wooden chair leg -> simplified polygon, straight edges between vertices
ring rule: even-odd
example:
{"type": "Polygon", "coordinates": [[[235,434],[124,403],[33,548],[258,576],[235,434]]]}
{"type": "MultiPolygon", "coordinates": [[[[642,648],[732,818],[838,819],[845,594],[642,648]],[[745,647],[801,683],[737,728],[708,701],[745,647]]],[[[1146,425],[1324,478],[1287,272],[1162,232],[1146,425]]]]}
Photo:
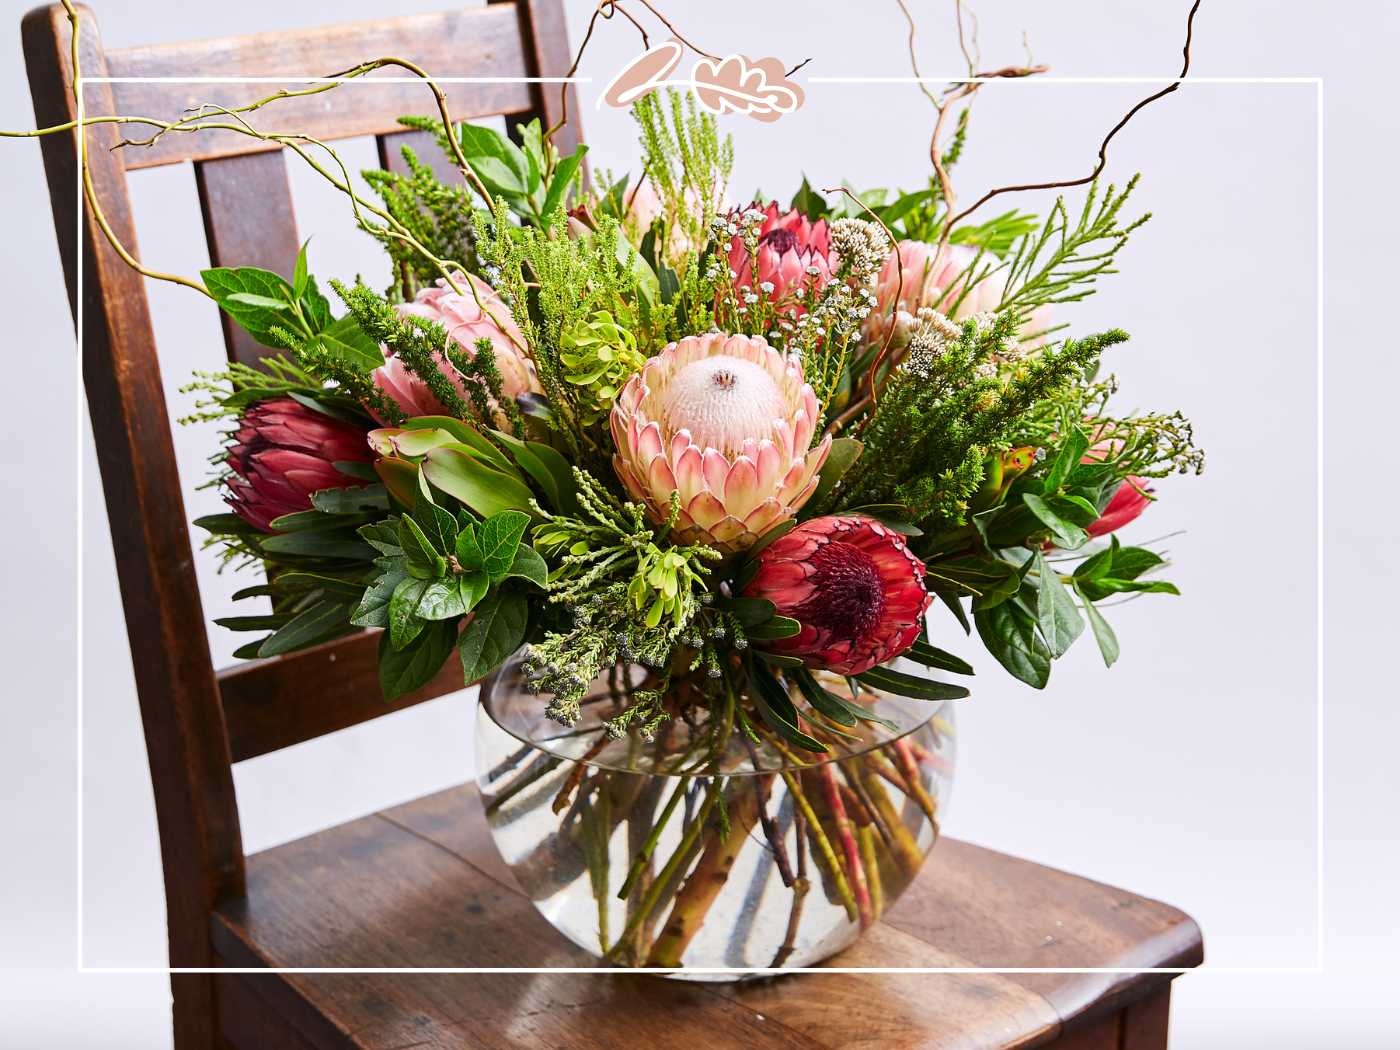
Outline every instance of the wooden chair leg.
{"type": "Polygon", "coordinates": [[[174,1050],[226,1050],[227,1046],[218,1033],[215,1006],[213,976],[206,974],[171,974],[174,1050]]]}
{"type": "Polygon", "coordinates": [[[1122,1012],[1120,1050],[1167,1050],[1170,1006],[1170,984],[1153,995],[1130,1006],[1122,1012]]]}

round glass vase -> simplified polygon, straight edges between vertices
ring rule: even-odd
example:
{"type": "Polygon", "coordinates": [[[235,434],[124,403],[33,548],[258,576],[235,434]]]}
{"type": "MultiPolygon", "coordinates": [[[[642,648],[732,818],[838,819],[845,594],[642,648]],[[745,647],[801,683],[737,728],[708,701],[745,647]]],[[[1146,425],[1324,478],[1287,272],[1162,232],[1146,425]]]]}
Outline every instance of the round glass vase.
{"type": "Polygon", "coordinates": [[[556,930],[609,965],[674,968],[676,977],[730,981],[744,969],[811,966],[843,949],[880,916],[915,878],[934,843],[951,788],[954,748],[951,706],[861,688],[854,698],[846,679],[817,673],[821,686],[865,709],[853,727],[820,720],[822,736],[834,744],[831,755],[802,752],[772,736],[759,722],[757,743],[727,722],[717,728],[706,709],[690,710],[661,723],[649,741],[634,732],[614,740],[602,724],[632,704],[639,691],[655,687],[654,673],[638,665],[618,665],[592,683],[572,728],[546,718],[546,699],[527,690],[518,656],[482,685],[475,740],[480,790],[494,844],[526,893],[556,930]]]}

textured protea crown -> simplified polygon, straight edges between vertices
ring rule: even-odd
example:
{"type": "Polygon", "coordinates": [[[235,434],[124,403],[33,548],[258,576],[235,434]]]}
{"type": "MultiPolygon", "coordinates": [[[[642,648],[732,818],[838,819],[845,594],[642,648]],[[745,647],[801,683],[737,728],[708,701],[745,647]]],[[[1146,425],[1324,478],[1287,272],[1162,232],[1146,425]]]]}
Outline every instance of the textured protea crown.
{"type": "Polygon", "coordinates": [[[820,408],[797,360],[772,348],[761,338],[710,332],[671,343],[628,381],[612,408],[611,427],[617,451],[613,465],[633,499],[646,503],[654,520],[667,520],[673,493],[679,493],[680,509],[675,535],[683,543],[706,543],[726,553],[746,548],[766,531],[792,515],[810,497],[831,444],[829,435],[811,447],[820,408]]]}
{"type": "Polygon", "coordinates": [[[797,635],[764,644],[769,649],[801,658],[808,666],[846,675],[857,675],[901,653],[917,639],[931,598],[923,583],[925,568],[899,534],[875,520],[857,516],[834,516],[810,519],[773,542],[758,555],[758,570],[744,589],[744,595],[773,602],[778,614],[798,620],[802,627],[797,635]]]}

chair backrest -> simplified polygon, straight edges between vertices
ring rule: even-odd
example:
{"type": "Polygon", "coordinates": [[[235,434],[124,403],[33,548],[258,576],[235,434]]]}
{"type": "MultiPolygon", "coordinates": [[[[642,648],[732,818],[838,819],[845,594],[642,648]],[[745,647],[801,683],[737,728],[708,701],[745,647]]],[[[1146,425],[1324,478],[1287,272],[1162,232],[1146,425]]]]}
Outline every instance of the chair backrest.
{"type": "MultiPolygon", "coordinates": [[[[78,209],[76,136],[50,135],[41,141],[70,304],[81,321],[80,351],[142,713],[162,847],[172,967],[211,966],[207,915],[218,903],[244,894],[244,859],[230,765],[462,688],[461,671],[450,664],[427,688],[388,705],[378,691],[375,637],[359,634],[298,654],[214,670],[207,639],[144,282],[109,246],[89,209],[78,209]]],[[[287,77],[326,76],[383,55],[409,59],[436,76],[486,78],[443,84],[454,118],[559,119],[559,86],[507,79],[563,76],[570,63],[561,0],[489,0],[485,7],[376,22],[104,51],[92,13],[81,8],[80,59],[83,76],[169,79],[86,84],[85,115],[132,114],[171,119],[193,105],[243,105],[278,89],[268,83],[179,83],[179,77],[287,77]]],[[[87,149],[93,187],[115,235],[133,251],[136,243],[126,170],[193,162],[212,265],[255,265],[290,275],[299,244],[283,152],[233,132],[169,133],[149,147],[110,150],[121,134],[109,123],[88,128],[87,149]]],[[[374,135],[383,165],[399,164],[399,146],[423,137],[396,124],[404,113],[436,112],[432,95],[422,83],[392,83],[279,101],[263,112],[270,126],[327,140],[374,135]]],[[[75,119],[68,16],[55,4],[29,12],[22,23],[23,42],[36,117],[41,127],[75,119]]],[[[266,352],[224,320],[229,358],[247,362],[266,352]]],[[[569,100],[570,123],[555,140],[567,152],[577,141],[576,102],[569,100]]]]}

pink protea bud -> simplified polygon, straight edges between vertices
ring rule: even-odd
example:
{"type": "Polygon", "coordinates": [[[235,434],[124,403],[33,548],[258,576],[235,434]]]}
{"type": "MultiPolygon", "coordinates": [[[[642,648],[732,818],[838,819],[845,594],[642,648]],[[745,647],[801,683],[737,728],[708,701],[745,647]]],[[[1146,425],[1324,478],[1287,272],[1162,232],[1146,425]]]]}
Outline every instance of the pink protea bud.
{"type": "Polygon", "coordinates": [[[853,676],[899,655],[918,638],[931,597],[924,584],[925,565],[909,550],[902,536],[875,520],[858,516],[832,516],[810,519],[776,540],[758,554],[758,570],[742,591],[745,597],[766,599],[774,604],[777,614],[797,620],[802,628],[795,636],[763,643],[770,650],[802,659],[807,666],[853,676]]]}
{"type": "MultiPolygon", "coordinates": [[[[457,294],[444,279],[420,291],[412,302],[398,305],[400,316],[418,316],[439,323],[468,358],[474,358],[478,339],[489,339],[502,380],[502,394],[510,398],[541,392],[532,363],[524,348],[525,340],[505,303],[491,287],[473,275],[456,274],[455,279],[461,286],[469,282],[476,293],[457,294]]],[[[451,414],[433,394],[425,382],[411,372],[386,348],[386,363],[372,374],[375,385],[395,401],[408,416],[451,414]]],[[[437,365],[463,397],[469,400],[463,378],[440,354],[437,365]]],[[[496,425],[505,428],[509,422],[498,406],[494,412],[496,425]]]]}
{"type": "Polygon", "coordinates": [[[1102,536],[1115,531],[1139,517],[1153,500],[1147,479],[1131,475],[1119,485],[1098,519],[1087,526],[1085,530],[1090,537],[1102,536]]]}
{"type": "Polygon", "coordinates": [[[333,465],[338,462],[370,462],[372,458],[365,428],[330,417],[287,397],[254,403],[244,413],[229,445],[226,461],[230,471],[224,480],[226,502],[235,513],[260,531],[272,533],[271,522],[282,515],[312,509],[311,494],[324,489],[363,486],[366,481],[343,473],[333,465]]]}
{"type": "Polygon", "coordinates": [[[654,521],[667,520],[673,492],[680,497],[675,536],[682,543],[706,543],[725,553],[745,549],[776,524],[792,516],[812,494],[832,441],[829,436],[812,446],[820,410],[796,357],[782,354],[757,337],[708,333],[671,343],[626,383],[612,407],[611,427],[616,449],[614,468],[633,499],[646,504],[654,521]]]}
{"type": "MultiPolygon", "coordinates": [[[[800,289],[820,290],[831,280],[833,265],[828,225],[823,218],[813,222],[797,209],[781,212],[776,201],[770,201],[762,210],[763,218],[758,228],[757,275],[758,288],[754,288],[754,260],[747,251],[740,235],[732,237],[728,253],[728,264],[736,291],[760,294],[774,302],[788,301],[788,310],[798,315],[806,309],[793,294],[800,289]]],[[[730,218],[737,222],[741,216],[737,213],[730,218]]],[[[750,209],[758,209],[756,202],[750,209]]]]}
{"type": "MultiPolygon", "coordinates": [[[[899,324],[926,306],[958,321],[979,313],[994,312],[1000,304],[1006,290],[1006,266],[999,257],[968,245],[948,244],[940,251],[936,245],[904,239],[887,257],[876,280],[877,305],[866,321],[864,335],[867,344],[883,341],[892,323],[896,326],[895,343],[900,339],[899,324]]],[[[1034,312],[1022,335],[1031,337],[1049,326],[1049,311],[1043,307],[1034,312]]]]}

